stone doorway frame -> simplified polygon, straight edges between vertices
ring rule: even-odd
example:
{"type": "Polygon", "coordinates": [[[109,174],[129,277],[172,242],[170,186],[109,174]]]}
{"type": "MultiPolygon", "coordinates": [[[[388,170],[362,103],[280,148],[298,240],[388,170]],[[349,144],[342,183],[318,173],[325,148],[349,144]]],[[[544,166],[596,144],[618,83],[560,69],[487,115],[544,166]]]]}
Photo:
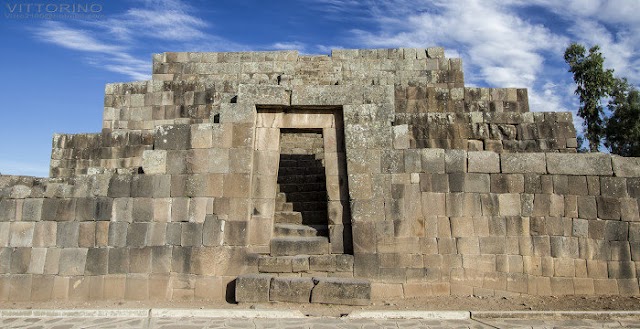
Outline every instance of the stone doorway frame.
{"type": "MultiPolygon", "coordinates": [[[[332,242],[332,253],[354,252],[356,262],[355,269],[359,267],[358,254],[376,254],[376,222],[385,221],[384,196],[378,191],[390,189],[392,170],[385,169],[384,159],[393,157],[393,148],[406,148],[395,141],[392,124],[395,114],[394,96],[394,85],[320,85],[294,86],[241,84],[238,88],[237,109],[254,118],[254,144],[250,204],[251,214],[248,225],[248,244],[252,253],[269,253],[269,244],[273,230],[273,213],[275,209],[275,197],[279,151],[279,129],[256,129],[261,128],[271,128],[276,117],[263,116],[259,119],[259,112],[278,111],[293,113],[327,111],[341,111],[343,125],[347,184],[348,204],[343,200],[343,215],[348,214],[343,227],[345,232],[351,231],[352,242],[334,247],[332,242]],[[381,181],[385,186],[376,186],[381,181]]],[[[327,116],[307,122],[294,120],[299,128],[318,128],[322,120],[328,120],[320,126],[330,126],[332,120],[327,116]]],[[[222,113],[231,117],[239,114],[222,113]]]]}
{"type": "Polygon", "coordinates": [[[253,180],[254,186],[252,198],[253,204],[253,217],[269,218],[273,226],[275,205],[277,178],[279,167],[281,129],[322,129],[325,175],[326,179],[329,238],[332,253],[351,253],[351,244],[350,210],[348,199],[348,191],[343,130],[342,109],[338,107],[296,108],[288,107],[269,107],[265,108],[258,106],[256,120],[254,150],[254,173],[253,180]]]}

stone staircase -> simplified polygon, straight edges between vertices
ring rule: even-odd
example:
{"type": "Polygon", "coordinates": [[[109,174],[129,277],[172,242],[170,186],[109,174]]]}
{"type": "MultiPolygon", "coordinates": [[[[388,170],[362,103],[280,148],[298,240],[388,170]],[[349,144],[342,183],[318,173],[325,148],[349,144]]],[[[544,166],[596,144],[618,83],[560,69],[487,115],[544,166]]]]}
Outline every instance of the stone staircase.
{"type": "Polygon", "coordinates": [[[357,305],[368,305],[370,301],[370,284],[368,280],[357,279],[353,278],[354,255],[342,254],[331,254],[328,228],[327,197],[324,166],[313,154],[281,154],[278,176],[278,188],[275,208],[273,237],[270,242],[270,254],[258,256],[258,274],[248,274],[239,276],[236,282],[236,301],[249,303],[272,302],[315,303],[357,305]]]}
{"type": "Polygon", "coordinates": [[[274,218],[274,237],[271,241],[271,256],[318,255],[329,254],[327,206],[327,197],[324,168],[321,161],[315,159],[313,155],[287,154],[281,154],[280,165],[278,176],[278,193],[276,199],[274,218]]]}

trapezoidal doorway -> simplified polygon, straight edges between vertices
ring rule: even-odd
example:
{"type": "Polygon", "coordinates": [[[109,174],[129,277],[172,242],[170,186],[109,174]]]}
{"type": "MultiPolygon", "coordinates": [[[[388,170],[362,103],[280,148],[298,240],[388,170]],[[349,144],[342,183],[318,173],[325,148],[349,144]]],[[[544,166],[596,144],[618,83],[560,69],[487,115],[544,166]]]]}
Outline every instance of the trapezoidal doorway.
{"type": "Polygon", "coordinates": [[[280,129],[280,154],[277,181],[277,192],[274,221],[276,235],[284,235],[288,233],[292,235],[317,236],[329,236],[327,206],[328,199],[327,194],[325,169],[324,164],[324,146],[322,129],[280,129]]]}
{"type": "Polygon", "coordinates": [[[323,254],[352,254],[351,228],[341,108],[258,108],[257,110],[253,184],[253,209],[252,226],[263,233],[261,241],[254,241],[264,246],[256,250],[274,255],[323,254]]]}

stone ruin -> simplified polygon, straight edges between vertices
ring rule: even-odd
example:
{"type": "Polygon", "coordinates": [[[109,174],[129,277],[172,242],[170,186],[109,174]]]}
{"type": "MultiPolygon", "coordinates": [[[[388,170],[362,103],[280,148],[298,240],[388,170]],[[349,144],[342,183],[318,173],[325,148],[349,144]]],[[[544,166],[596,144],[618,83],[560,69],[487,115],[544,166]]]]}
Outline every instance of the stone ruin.
{"type": "Polygon", "coordinates": [[[97,300],[199,300],[253,302],[281,301],[363,305],[373,299],[449,295],[507,296],[512,295],[639,295],[640,267],[640,158],[625,158],[602,153],[576,154],[576,136],[571,113],[529,111],[527,89],[465,88],[461,60],[445,58],[443,48],[405,49],[333,50],[331,56],[306,56],[294,51],[226,53],[166,53],[153,55],[153,77],[150,81],[108,84],[105,89],[103,131],[96,134],[55,134],[49,178],[0,176],[0,301],[97,300]]]}

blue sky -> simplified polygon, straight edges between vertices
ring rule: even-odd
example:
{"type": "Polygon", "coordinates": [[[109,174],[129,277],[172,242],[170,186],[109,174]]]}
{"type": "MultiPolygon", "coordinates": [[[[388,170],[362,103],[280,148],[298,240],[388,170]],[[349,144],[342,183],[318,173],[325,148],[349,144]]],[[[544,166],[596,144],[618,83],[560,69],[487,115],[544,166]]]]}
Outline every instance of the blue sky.
{"type": "Polygon", "coordinates": [[[328,54],[334,48],[384,48],[444,46],[449,57],[462,57],[467,85],[486,87],[529,87],[530,104],[533,111],[575,111],[578,105],[572,81],[562,57],[565,48],[571,41],[601,46],[607,65],[636,85],[640,84],[640,0],[566,0],[460,0],[397,0],[375,1],[335,0],[274,0],[270,1],[226,0],[145,0],[123,1],[107,0],[47,1],[40,2],[9,0],[3,3],[0,29],[2,76],[0,87],[2,102],[0,109],[0,173],[48,176],[52,133],[99,132],[101,128],[103,93],[105,83],[150,79],[151,54],[167,51],[233,51],[295,49],[307,54],[328,54]],[[93,9],[93,13],[69,15],[62,4],[81,4],[93,9]],[[27,7],[27,3],[41,3],[40,7],[27,7]]]}

